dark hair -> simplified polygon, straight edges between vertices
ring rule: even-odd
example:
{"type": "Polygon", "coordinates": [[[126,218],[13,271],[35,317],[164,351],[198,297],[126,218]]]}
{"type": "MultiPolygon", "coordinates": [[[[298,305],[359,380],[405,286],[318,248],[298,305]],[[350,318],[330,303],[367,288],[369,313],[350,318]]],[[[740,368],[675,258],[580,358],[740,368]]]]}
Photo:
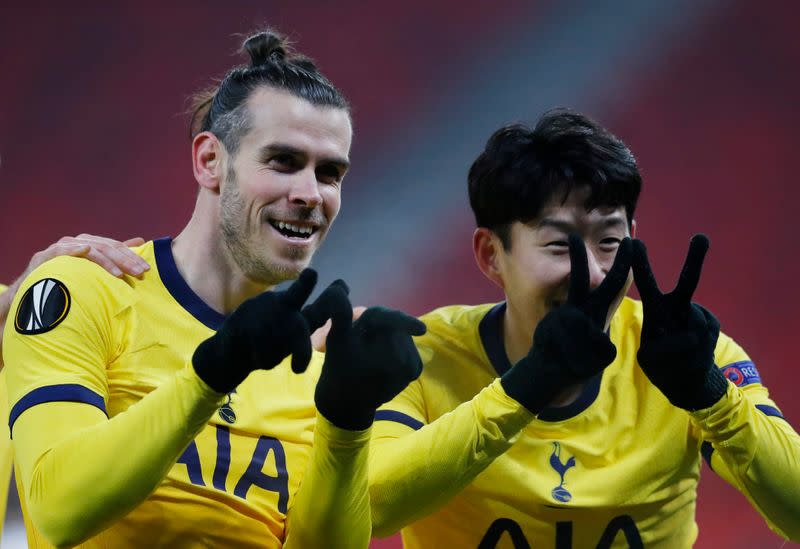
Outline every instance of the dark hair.
{"type": "Polygon", "coordinates": [[[591,189],[586,205],[588,210],[601,206],[624,207],[630,225],[641,188],[641,178],[634,156],[623,142],[604,128],[584,115],[564,109],[554,109],[543,114],[533,129],[523,124],[507,125],[496,131],[489,139],[484,150],[472,164],[468,177],[469,199],[478,226],[492,229],[501,239],[506,249],[510,247],[510,225],[516,221],[529,222],[538,216],[547,201],[557,192],[563,192],[564,201],[574,188],[586,185],[591,189]]]}
{"type": "Polygon", "coordinates": [[[233,68],[227,73],[218,86],[195,94],[193,101],[190,131],[191,138],[203,131],[210,131],[221,140],[230,154],[235,154],[238,149],[240,138],[250,130],[250,118],[245,102],[254,90],[264,86],[286,91],[315,105],[328,106],[350,110],[347,101],[338,89],[320,72],[310,58],[293,52],[287,41],[279,34],[270,29],[247,37],[241,49],[249,54],[251,62],[249,66],[240,65],[233,68]]]}

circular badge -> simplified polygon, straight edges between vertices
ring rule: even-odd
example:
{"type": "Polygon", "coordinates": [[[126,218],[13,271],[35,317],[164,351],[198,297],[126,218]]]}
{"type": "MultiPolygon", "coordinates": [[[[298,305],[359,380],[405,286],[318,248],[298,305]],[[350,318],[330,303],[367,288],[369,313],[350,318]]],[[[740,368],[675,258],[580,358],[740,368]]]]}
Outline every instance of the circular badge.
{"type": "Polygon", "coordinates": [[[734,367],[728,367],[723,371],[723,375],[737,386],[741,386],[744,380],[744,376],[742,372],[738,368],[734,367]]]}
{"type": "Polygon", "coordinates": [[[44,333],[53,329],[65,319],[69,311],[71,299],[69,292],[64,284],[56,279],[47,278],[37,282],[28,289],[20,300],[15,317],[15,330],[21,334],[32,335],[44,333]]]}

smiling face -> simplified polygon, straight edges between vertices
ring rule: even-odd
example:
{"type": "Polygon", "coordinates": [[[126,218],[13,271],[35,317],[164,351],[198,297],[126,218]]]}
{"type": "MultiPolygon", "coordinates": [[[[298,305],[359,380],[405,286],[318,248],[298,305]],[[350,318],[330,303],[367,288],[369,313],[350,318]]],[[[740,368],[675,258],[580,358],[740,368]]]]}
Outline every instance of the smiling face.
{"type": "MultiPolygon", "coordinates": [[[[586,246],[591,288],[599,286],[612,265],[622,238],[631,236],[624,207],[600,207],[587,211],[585,204],[589,194],[589,187],[580,187],[571,192],[562,203],[563,194],[557,193],[546,203],[539,216],[527,224],[517,221],[511,224],[509,238],[510,246],[506,250],[498,236],[487,229],[479,229],[476,233],[476,243],[481,239],[492,249],[491,262],[478,260],[484,273],[505,291],[509,308],[530,330],[531,336],[537,324],[547,313],[565,302],[569,285],[570,263],[567,239],[569,233],[574,232],[581,236],[586,246]],[[479,231],[485,231],[484,236],[479,238],[479,231]]],[[[608,320],[612,316],[630,286],[630,275],[628,282],[609,310],[608,320]]]]}
{"type": "Polygon", "coordinates": [[[220,188],[220,226],[224,242],[234,261],[250,280],[270,285],[294,278],[308,265],[339,211],[341,195],[341,183],[349,164],[348,158],[352,136],[350,116],[345,109],[315,105],[288,93],[264,87],[252,93],[247,101],[250,129],[241,139],[235,155],[226,157],[226,169],[220,188]]]}

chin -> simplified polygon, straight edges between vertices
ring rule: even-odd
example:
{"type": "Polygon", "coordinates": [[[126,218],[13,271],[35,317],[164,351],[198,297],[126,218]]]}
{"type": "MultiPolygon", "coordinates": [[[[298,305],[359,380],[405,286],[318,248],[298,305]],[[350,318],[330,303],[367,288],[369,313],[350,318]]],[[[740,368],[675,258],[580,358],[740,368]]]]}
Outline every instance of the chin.
{"type": "Polygon", "coordinates": [[[300,273],[310,265],[310,256],[309,258],[297,259],[285,259],[281,261],[276,261],[270,265],[270,270],[282,281],[293,280],[299,277],[300,273]]]}

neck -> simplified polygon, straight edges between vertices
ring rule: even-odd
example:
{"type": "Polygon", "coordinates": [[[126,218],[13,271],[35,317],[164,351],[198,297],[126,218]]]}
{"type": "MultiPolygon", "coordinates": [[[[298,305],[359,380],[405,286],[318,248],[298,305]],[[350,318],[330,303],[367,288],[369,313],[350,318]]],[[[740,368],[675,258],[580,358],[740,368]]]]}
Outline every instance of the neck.
{"type": "Polygon", "coordinates": [[[183,230],[172,242],[172,251],[178,271],[192,290],[208,305],[219,312],[227,315],[247,299],[272,288],[273,287],[254,282],[246,277],[233,260],[223,241],[220,229],[217,209],[212,207],[203,207],[203,197],[201,196],[190,221],[183,230]]]}
{"type": "Polygon", "coordinates": [[[529,311],[524,313],[514,307],[512,303],[507,300],[507,304],[503,320],[503,340],[507,356],[511,365],[515,364],[521,359],[529,353],[532,344],[534,331],[540,318],[531,319],[529,311]]]}

